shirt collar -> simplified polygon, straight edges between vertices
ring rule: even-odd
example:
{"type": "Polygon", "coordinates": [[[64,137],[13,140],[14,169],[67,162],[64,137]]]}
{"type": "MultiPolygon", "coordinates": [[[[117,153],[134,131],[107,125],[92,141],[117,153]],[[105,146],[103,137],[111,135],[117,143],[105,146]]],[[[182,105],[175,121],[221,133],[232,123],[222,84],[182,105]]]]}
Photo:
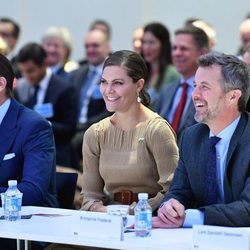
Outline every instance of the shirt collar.
{"type": "Polygon", "coordinates": [[[60,63],[57,64],[49,67],[51,69],[52,73],[52,74],[56,74],[59,69],[63,67],[64,66],[60,63]]]}
{"type": "Polygon", "coordinates": [[[103,63],[96,66],[92,65],[89,65],[89,69],[90,71],[94,71],[95,70],[99,76],[100,75],[102,74],[103,67],[103,63]]]}
{"type": "Polygon", "coordinates": [[[3,119],[7,112],[11,102],[9,97],[0,107],[0,124],[1,124],[3,119]]]}
{"type": "MultiPolygon", "coordinates": [[[[232,123],[225,128],[218,134],[216,136],[221,138],[223,140],[230,141],[233,134],[239,122],[240,118],[240,116],[238,116],[232,123]]],[[[210,136],[215,136],[210,130],[210,135],[208,136],[212,137],[210,136]]]]}
{"type": "Polygon", "coordinates": [[[46,74],[43,79],[39,82],[39,85],[40,89],[46,90],[48,86],[50,78],[51,78],[52,74],[52,72],[50,68],[47,68],[46,73],[46,74]]]}
{"type": "Polygon", "coordinates": [[[194,78],[195,76],[194,75],[190,77],[189,78],[184,80],[183,76],[182,78],[181,76],[181,83],[182,85],[185,81],[188,85],[188,86],[192,88],[193,89],[194,82],[194,78]]]}

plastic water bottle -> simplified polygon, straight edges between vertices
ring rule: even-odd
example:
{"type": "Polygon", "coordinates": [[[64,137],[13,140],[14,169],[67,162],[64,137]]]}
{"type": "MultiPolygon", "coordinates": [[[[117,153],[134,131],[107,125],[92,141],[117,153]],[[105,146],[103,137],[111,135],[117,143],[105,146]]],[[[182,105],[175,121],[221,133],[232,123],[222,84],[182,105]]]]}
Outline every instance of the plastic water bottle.
{"type": "Polygon", "coordinates": [[[147,237],[151,236],[152,226],[152,210],[149,204],[148,203],[148,194],[146,193],[139,193],[138,196],[138,203],[135,208],[135,235],[138,237],[147,237]]]}
{"type": "Polygon", "coordinates": [[[18,190],[17,185],[17,181],[15,180],[9,180],[8,182],[8,186],[9,186],[5,194],[4,213],[5,219],[9,221],[15,221],[19,219],[20,219],[21,215],[20,215],[22,199],[22,193],[18,190]]]}

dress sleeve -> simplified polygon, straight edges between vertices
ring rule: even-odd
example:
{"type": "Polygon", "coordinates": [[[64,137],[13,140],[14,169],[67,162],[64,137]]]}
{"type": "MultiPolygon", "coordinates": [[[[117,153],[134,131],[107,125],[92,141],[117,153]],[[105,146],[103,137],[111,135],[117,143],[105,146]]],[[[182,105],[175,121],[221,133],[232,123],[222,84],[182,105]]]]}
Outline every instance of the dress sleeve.
{"type": "Polygon", "coordinates": [[[165,194],[168,192],[170,183],[172,180],[174,171],[178,163],[179,157],[179,153],[176,141],[175,135],[170,126],[164,119],[158,118],[151,124],[149,126],[146,133],[149,137],[147,141],[148,146],[154,158],[159,176],[158,183],[162,188],[160,192],[158,192],[156,196],[150,199],[149,202],[154,212],[157,207],[158,208],[165,194]]]}
{"type": "Polygon", "coordinates": [[[82,190],[81,195],[83,200],[81,210],[90,210],[91,205],[92,205],[96,202],[104,201],[105,197],[103,190],[104,186],[104,181],[101,176],[99,170],[99,164],[100,150],[98,134],[98,124],[94,124],[85,132],[83,140],[83,146],[82,150],[83,156],[83,177],[82,190]]]}

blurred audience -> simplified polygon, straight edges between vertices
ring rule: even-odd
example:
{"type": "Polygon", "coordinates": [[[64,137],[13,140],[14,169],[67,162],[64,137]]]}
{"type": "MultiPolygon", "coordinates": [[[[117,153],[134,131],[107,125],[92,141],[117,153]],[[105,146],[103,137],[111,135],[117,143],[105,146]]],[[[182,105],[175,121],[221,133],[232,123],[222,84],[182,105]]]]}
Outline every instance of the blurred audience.
{"type": "Polygon", "coordinates": [[[243,53],[247,47],[248,46],[250,45],[250,18],[248,18],[244,20],[240,25],[239,29],[240,33],[241,45],[239,50],[238,53],[239,56],[242,57],[243,53]]]}
{"type": "Polygon", "coordinates": [[[95,30],[99,30],[105,33],[107,36],[108,41],[111,41],[111,28],[110,24],[106,21],[101,19],[99,19],[95,20],[90,26],[90,30],[89,28],[90,31],[95,30]]]}
{"type": "Polygon", "coordinates": [[[178,72],[172,64],[171,51],[171,45],[169,32],[163,24],[159,23],[149,23],[144,27],[144,31],[142,39],[142,44],[141,53],[147,64],[148,70],[148,74],[145,80],[145,85],[150,95],[151,99],[151,106],[153,110],[158,99],[159,93],[164,86],[176,80],[180,77],[178,72]]]}
{"type": "Polygon", "coordinates": [[[18,23],[13,20],[14,19],[8,18],[3,17],[1,18],[0,19],[0,36],[7,44],[7,50],[5,53],[6,56],[10,61],[12,65],[15,75],[16,78],[20,78],[21,76],[20,72],[18,68],[15,52],[16,45],[18,41],[20,33],[20,27],[18,23]]]}
{"type": "Polygon", "coordinates": [[[172,53],[173,63],[181,76],[182,78],[164,87],[160,93],[159,100],[156,106],[156,111],[171,124],[177,135],[178,142],[185,128],[192,125],[197,122],[194,119],[194,113],[195,111],[194,106],[191,100],[191,94],[193,90],[194,76],[197,69],[197,61],[198,57],[208,52],[209,51],[208,44],[208,38],[206,34],[203,30],[190,25],[183,28],[176,30],[174,40],[172,46],[172,53]]]}
{"type": "Polygon", "coordinates": [[[68,29],[64,27],[58,27],[52,26],[47,29],[43,35],[42,40],[42,45],[47,54],[47,63],[50,68],[52,71],[52,73],[63,78],[67,80],[69,76],[69,72],[77,68],[78,66],[77,62],[69,61],[72,49],[72,40],[71,35],[68,29]]]}
{"type": "Polygon", "coordinates": [[[197,20],[191,23],[191,24],[196,27],[201,29],[205,32],[208,37],[209,41],[209,50],[211,51],[213,49],[217,42],[216,37],[216,32],[214,28],[209,24],[203,20],[197,20]]]}
{"type": "Polygon", "coordinates": [[[139,27],[135,29],[133,33],[132,39],[132,43],[133,51],[134,51],[139,54],[143,53],[142,52],[141,48],[142,46],[142,39],[144,30],[143,27],[139,27]]]}
{"type": "MultiPolygon", "coordinates": [[[[111,41],[111,27],[107,21],[100,19],[98,19],[94,21],[90,24],[89,31],[98,30],[103,32],[106,36],[107,39],[110,45],[111,41]]],[[[88,59],[86,58],[84,58],[79,61],[80,66],[88,63],[88,59]]],[[[112,51],[108,52],[111,53],[111,52],[112,51]]]]}
{"type": "Polygon", "coordinates": [[[82,157],[82,141],[83,135],[86,130],[89,126],[103,118],[109,114],[105,107],[105,104],[99,89],[99,85],[101,78],[103,64],[110,52],[110,46],[107,34],[99,30],[92,30],[86,35],[84,44],[86,53],[87,63],[81,66],[77,70],[73,71],[70,78],[70,82],[77,90],[77,95],[76,100],[78,107],[78,111],[77,115],[78,119],[77,132],[72,140],[72,156],[73,160],[71,165],[73,168],[80,169],[79,163],[82,157]]]}
{"type": "Polygon", "coordinates": [[[23,76],[19,81],[16,90],[16,98],[26,106],[35,110],[48,120],[51,124],[53,129],[55,139],[56,151],[56,164],[63,166],[70,166],[71,161],[70,156],[70,143],[71,139],[74,134],[76,126],[77,107],[76,98],[76,92],[74,87],[66,82],[61,78],[55,75],[53,75],[47,63],[47,56],[45,50],[39,45],[35,43],[27,43],[20,51],[18,55],[18,64],[23,76]]]}
{"type": "Polygon", "coordinates": [[[8,51],[8,44],[4,41],[6,40],[3,40],[0,36],[0,54],[4,55],[5,57],[7,55],[8,51]]]}

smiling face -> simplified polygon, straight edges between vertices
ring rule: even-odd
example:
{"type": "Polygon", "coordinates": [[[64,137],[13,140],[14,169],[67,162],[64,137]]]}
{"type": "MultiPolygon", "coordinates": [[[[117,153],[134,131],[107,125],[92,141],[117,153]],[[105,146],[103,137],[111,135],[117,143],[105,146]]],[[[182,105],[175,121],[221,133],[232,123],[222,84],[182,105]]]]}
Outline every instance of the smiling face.
{"type": "Polygon", "coordinates": [[[127,72],[123,67],[119,66],[106,66],[103,72],[100,89],[104,99],[106,106],[107,110],[111,112],[125,112],[129,110],[133,105],[138,105],[137,99],[137,95],[142,88],[144,81],[140,79],[137,83],[133,83],[132,79],[128,76],[127,72]]]}
{"type": "Polygon", "coordinates": [[[172,55],[173,63],[176,68],[181,75],[186,79],[194,75],[197,68],[197,61],[198,57],[202,54],[202,50],[198,48],[191,34],[179,34],[177,35],[176,35],[172,45],[172,55]]]}
{"type": "Polygon", "coordinates": [[[214,65],[211,67],[199,67],[196,73],[194,83],[194,88],[192,96],[196,111],[195,116],[195,121],[207,124],[208,126],[212,126],[215,124],[219,124],[227,120],[227,116],[232,113],[233,110],[237,110],[237,106],[238,98],[234,94],[234,90],[229,91],[225,93],[222,89],[221,82],[221,70],[219,66],[214,65]]]}
{"type": "Polygon", "coordinates": [[[106,34],[99,30],[92,30],[87,36],[85,40],[85,47],[87,59],[89,64],[98,65],[104,62],[104,61],[109,54],[110,52],[110,48],[108,39],[106,34]]]}
{"type": "Polygon", "coordinates": [[[47,58],[48,66],[53,66],[59,63],[63,63],[65,59],[67,53],[67,49],[63,42],[62,38],[58,37],[48,37],[43,40],[42,45],[47,54],[47,58]]]}

